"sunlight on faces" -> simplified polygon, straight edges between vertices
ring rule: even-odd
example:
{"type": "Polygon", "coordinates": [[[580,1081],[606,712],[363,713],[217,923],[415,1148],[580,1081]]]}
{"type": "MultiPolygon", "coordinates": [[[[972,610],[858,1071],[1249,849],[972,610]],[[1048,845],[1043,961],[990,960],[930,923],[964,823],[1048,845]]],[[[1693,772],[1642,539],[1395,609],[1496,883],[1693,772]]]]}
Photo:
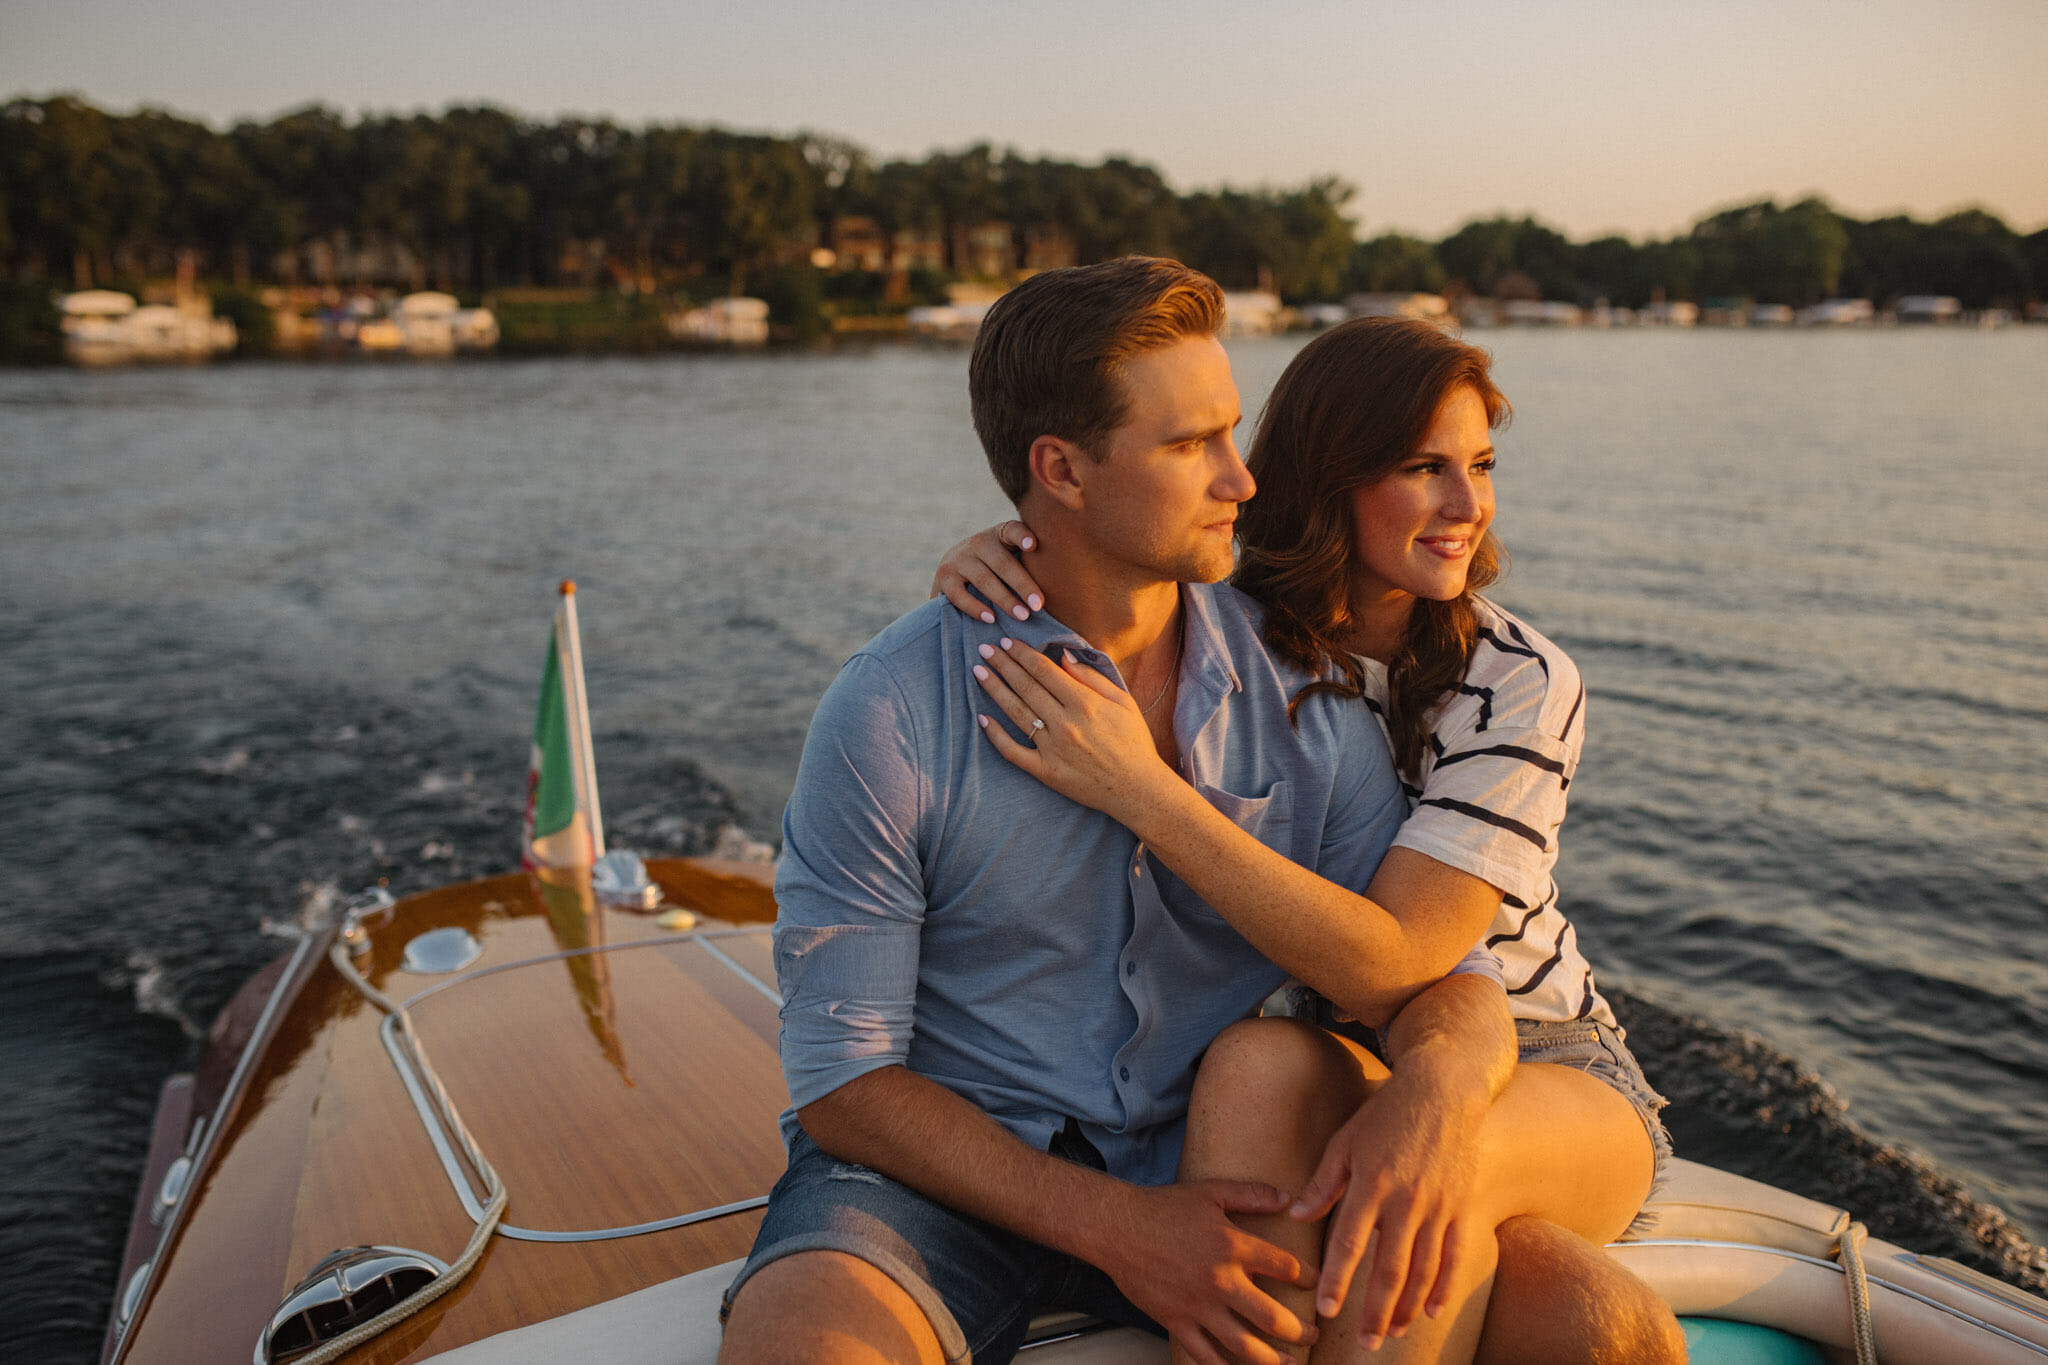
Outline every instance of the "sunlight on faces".
{"type": "Polygon", "coordinates": [[[1128,564],[1157,581],[1218,581],[1233,568],[1232,542],[1238,505],[1251,496],[1256,486],[1238,453],[1233,433],[1243,414],[1225,348],[1214,336],[1196,336],[1137,355],[1123,365],[1128,412],[1096,459],[1083,458],[1077,471],[1083,485],[1083,513],[1090,538],[1105,556],[1128,564]]]}
{"type": "Polygon", "coordinates": [[[1401,460],[1391,473],[1353,494],[1354,556],[1352,599],[1356,611],[1395,601],[1449,600],[1464,591],[1475,551],[1494,517],[1495,497],[1491,474],[1495,458],[1486,408],[1477,390],[1462,384],[1444,399],[1415,453],[1401,460]]]}

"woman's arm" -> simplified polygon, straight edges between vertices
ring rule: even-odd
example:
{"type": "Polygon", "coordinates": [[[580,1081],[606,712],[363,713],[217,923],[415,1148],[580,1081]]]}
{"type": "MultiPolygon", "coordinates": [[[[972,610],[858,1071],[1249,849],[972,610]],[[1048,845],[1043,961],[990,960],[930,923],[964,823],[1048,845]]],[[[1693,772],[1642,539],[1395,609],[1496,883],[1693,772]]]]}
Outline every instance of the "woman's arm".
{"type": "Polygon", "coordinates": [[[943,596],[959,610],[990,625],[996,621],[995,611],[1006,612],[1018,620],[1029,620],[1029,613],[1043,608],[1043,599],[1038,585],[1025,567],[1021,556],[1035,549],[1038,541],[1024,522],[1013,519],[976,533],[949,549],[940,562],[929,596],[943,596]],[[981,599],[968,589],[979,589],[981,599]]]}
{"type": "Polygon", "coordinates": [[[1004,757],[1056,790],[1119,821],[1268,958],[1367,1024],[1385,1026],[1408,1000],[1453,967],[1485,931],[1500,903],[1501,891],[1484,881],[1409,849],[1392,849],[1362,897],[1258,842],[1210,804],[1161,760],[1137,705],[1109,679],[1069,658],[1065,670],[1031,649],[991,650],[977,675],[992,699],[1023,731],[1044,720],[1034,748],[1015,741],[1001,726],[983,723],[986,735],[1004,757]]]}

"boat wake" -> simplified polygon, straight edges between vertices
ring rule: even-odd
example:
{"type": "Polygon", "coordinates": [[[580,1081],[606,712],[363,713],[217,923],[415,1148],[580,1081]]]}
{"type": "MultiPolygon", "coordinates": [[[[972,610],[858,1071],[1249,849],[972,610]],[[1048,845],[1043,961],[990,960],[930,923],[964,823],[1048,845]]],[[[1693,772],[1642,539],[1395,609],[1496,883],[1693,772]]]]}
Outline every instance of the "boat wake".
{"type": "Polygon", "coordinates": [[[2048,1292],[2048,1250],[2037,1244],[2003,1210],[1979,1199],[1916,1152],[1874,1140],[1850,1124],[1845,1103],[1825,1080],[1760,1039],[1670,1011],[1633,995],[1603,987],[1650,1081],[1671,1101],[1664,1117],[1680,1154],[1850,1210],[1874,1235],[1926,1254],[1946,1256],[2032,1292],[2048,1292]]]}

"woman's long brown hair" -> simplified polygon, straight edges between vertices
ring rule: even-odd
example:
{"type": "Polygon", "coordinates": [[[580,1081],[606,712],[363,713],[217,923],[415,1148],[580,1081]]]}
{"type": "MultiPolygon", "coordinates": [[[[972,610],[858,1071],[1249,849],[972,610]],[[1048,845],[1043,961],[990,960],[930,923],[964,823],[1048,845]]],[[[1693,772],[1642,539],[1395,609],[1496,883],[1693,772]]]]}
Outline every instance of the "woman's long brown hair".
{"type": "MultiPolygon", "coordinates": [[[[1491,428],[1506,424],[1512,409],[1490,378],[1490,355],[1427,322],[1369,317],[1337,325],[1305,346],[1281,376],[1268,401],[1247,461],[1259,491],[1241,510],[1237,526],[1242,551],[1234,583],[1268,608],[1265,641],[1280,655],[1323,679],[1302,689],[1289,704],[1291,715],[1305,698],[1320,693],[1362,698],[1364,677],[1355,659],[1337,644],[1351,626],[1350,597],[1354,555],[1353,494],[1389,474],[1418,449],[1440,407],[1456,388],[1469,385],[1482,399],[1491,428]]],[[[1475,551],[1464,592],[1448,601],[1417,599],[1402,644],[1390,662],[1387,725],[1397,770],[1412,782],[1418,780],[1430,715],[1466,673],[1478,633],[1472,595],[1497,580],[1506,567],[1506,553],[1489,530],[1475,551]]]]}

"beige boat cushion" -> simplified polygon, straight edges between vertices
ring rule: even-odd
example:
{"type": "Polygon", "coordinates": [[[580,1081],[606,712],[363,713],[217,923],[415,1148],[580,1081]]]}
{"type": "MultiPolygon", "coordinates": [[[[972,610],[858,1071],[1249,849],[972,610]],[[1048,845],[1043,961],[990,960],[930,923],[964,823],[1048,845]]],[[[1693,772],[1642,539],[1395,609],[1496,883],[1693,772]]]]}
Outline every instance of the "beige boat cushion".
{"type": "Polygon", "coordinates": [[[1825,1259],[1831,1258],[1850,1217],[1845,1211],[1747,1178],[1681,1159],[1673,1161],[1669,1182],[1647,1209],[1655,1215],[1654,1225],[1623,1240],[1634,1241],[1680,1238],[1747,1243],[1782,1248],[1825,1259]]]}

